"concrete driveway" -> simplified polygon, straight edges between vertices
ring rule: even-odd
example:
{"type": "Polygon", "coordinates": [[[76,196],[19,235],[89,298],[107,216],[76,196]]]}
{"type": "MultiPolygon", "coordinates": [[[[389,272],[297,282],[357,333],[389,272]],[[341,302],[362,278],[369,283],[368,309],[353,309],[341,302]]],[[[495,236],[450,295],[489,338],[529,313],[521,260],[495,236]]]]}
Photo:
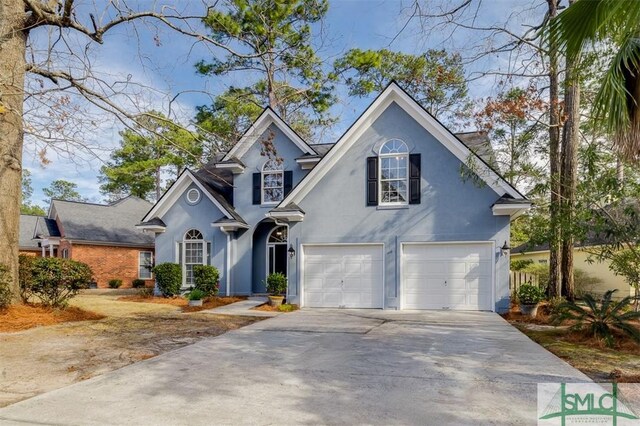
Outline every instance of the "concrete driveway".
{"type": "Polygon", "coordinates": [[[152,425],[175,424],[536,424],[536,386],[538,382],[589,381],[587,377],[528,339],[496,314],[460,312],[416,312],[329,310],[305,310],[264,321],[65,388],[35,397],[0,410],[0,424],[62,424],[66,425],[129,424],[152,425]]]}

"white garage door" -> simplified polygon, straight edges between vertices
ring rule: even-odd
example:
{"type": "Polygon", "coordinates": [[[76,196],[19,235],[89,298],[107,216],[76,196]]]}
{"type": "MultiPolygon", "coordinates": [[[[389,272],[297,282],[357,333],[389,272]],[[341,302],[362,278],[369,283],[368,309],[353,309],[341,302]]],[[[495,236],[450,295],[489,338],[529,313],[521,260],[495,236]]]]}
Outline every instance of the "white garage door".
{"type": "Polygon", "coordinates": [[[402,250],[402,309],[445,309],[468,310],[492,310],[492,245],[483,243],[462,243],[458,244],[404,244],[402,250]]]}
{"type": "Polygon", "coordinates": [[[383,245],[347,245],[304,245],[303,286],[303,305],[309,307],[346,308],[383,308],[383,245]]]}

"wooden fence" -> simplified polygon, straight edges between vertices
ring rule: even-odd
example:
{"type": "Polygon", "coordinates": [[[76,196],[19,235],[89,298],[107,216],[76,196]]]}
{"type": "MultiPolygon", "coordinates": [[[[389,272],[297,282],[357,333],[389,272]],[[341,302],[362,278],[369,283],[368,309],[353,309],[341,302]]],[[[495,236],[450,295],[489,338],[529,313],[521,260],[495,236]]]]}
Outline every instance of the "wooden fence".
{"type": "Polygon", "coordinates": [[[534,274],[517,271],[510,271],[509,288],[512,294],[518,291],[521,285],[526,284],[531,284],[539,287],[539,278],[537,274],[534,274]]]}

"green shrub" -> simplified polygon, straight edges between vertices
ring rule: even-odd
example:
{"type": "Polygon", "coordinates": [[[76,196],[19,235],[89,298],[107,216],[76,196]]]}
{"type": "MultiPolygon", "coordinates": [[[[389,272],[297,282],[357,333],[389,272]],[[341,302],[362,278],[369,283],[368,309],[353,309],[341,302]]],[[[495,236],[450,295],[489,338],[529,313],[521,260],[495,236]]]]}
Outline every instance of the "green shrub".
{"type": "Polygon", "coordinates": [[[550,277],[549,272],[549,265],[547,264],[533,263],[523,268],[521,271],[526,273],[533,274],[538,276],[538,284],[543,290],[547,289],[550,277]]]}
{"type": "Polygon", "coordinates": [[[88,265],[83,263],[68,259],[56,258],[36,258],[31,265],[31,276],[24,282],[30,282],[29,294],[36,298],[46,306],[59,307],[65,306],[70,298],[74,297],[81,289],[88,288],[90,282],[92,278],[92,272],[88,265]]]}
{"type": "Polygon", "coordinates": [[[279,306],[278,307],[278,311],[283,312],[290,312],[295,311],[299,309],[298,305],[292,304],[283,304],[279,306]]]}
{"type": "Polygon", "coordinates": [[[171,297],[180,294],[182,283],[182,269],[180,265],[173,263],[163,263],[155,266],[153,269],[158,287],[162,294],[166,297],[171,297]]]}
{"type": "Polygon", "coordinates": [[[33,267],[34,261],[38,259],[35,256],[19,255],[19,269],[18,273],[19,287],[19,295],[23,303],[28,303],[30,299],[33,295],[31,291],[33,284],[33,267]]]}
{"type": "Polygon", "coordinates": [[[205,292],[197,288],[192,290],[187,294],[187,299],[191,301],[197,300],[201,300],[205,298],[207,296],[205,292]]]}
{"type": "Polygon", "coordinates": [[[139,279],[134,279],[132,282],[132,288],[144,288],[146,285],[145,280],[139,279]]]}
{"type": "Polygon", "coordinates": [[[116,289],[122,286],[122,280],[120,279],[112,279],[108,281],[108,284],[109,288],[114,289],[116,289]]]}
{"type": "Polygon", "coordinates": [[[193,273],[195,288],[203,292],[206,296],[217,295],[219,290],[219,271],[214,266],[206,265],[195,265],[193,268],[193,273]]]}
{"type": "Polygon", "coordinates": [[[287,288],[287,279],[285,275],[278,272],[270,274],[267,278],[267,292],[272,295],[281,295],[285,293],[287,288]]]}
{"type": "Polygon", "coordinates": [[[6,265],[0,264],[0,309],[3,309],[9,306],[12,300],[12,294],[10,288],[12,278],[9,269],[6,265]]]}
{"type": "Polygon", "coordinates": [[[588,329],[594,337],[603,339],[607,346],[612,347],[615,342],[615,336],[612,331],[613,329],[626,334],[636,341],[640,343],[640,329],[631,322],[640,318],[640,312],[629,311],[632,299],[629,295],[618,302],[612,301],[612,294],[618,290],[608,290],[600,301],[596,301],[592,295],[586,294],[583,299],[585,306],[579,305],[575,302],[568,301],[561,305],[558,314],[552,317],[553,322],[557,324],[567,320],[576,322],[571,329],[578,330],[588,329]]]}
{"type": "Polygon", "coordinates": [[[524,304],[536,304],[543,300],[545,296],[544,292],[538,287],[534,285],[528,284],[523,284],[518,290],[517,295],[519,303],[524,304]]]}
{"type": "Polygon", "coordinates": [[[510,269],[513,271],[521,271],[530,265],[531,265],[535,262],[534,261],[530,259],[519,259],[515,260],[511,260],[510,265],[510,269]]]}

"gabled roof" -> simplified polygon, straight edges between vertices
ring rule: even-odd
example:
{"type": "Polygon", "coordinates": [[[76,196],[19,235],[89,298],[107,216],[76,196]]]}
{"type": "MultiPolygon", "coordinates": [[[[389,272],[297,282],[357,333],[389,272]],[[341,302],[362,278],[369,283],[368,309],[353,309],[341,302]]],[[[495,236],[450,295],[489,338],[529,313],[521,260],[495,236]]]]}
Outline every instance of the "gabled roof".
{"type": "Polygon", "coordinates": [[[223,157],[222,162],[238,161],[266,130],[272,124],[276,125],[294,144],[305,153],[315,155],[316,151],[310,146],[286,123],[271,108],[267,107],[243,135],[240,139],[227,154],[223,157]]]}
{"type": "Polygon", "coordinates": [[[150,221],[155,218],[161,218],[190,184],[194,183],[211,202],[228,218],[244,222],[242,218],[222,194],[217,191],[213,185],[212,181],[208,180],[205,175],[192,172],[192,171],[186,168],[183,172],[152,208],[146,214],[142,219],[142,223],[150,221]]]}
{"type": "MultiPolygon", "coordinates": [[[[149,209],[152,204],[135,196],[130,196],[110,204],[96,204],[52,199],[50,217],[54,212],[63,229],[63,237],[68,240],[120,244],[127,244],[139,246],[153,246],[154,240],[152,236],[143,233],[135,227],[141,215],[149,209]]],[[[51,217],[38,226],[44,226],[49,234],[41,237],[56,236],[51,233],[50,221],[54,222],[55,217],[51,217]]]]}
{"type": "Polygon", "coordinates": [[[19,221],[19,250],[39,250],[38,241],[34,239],[34,236],[39,219],[46,219],[45,217],[32,215],[27,215],[21,214],[19,221]]]}
{"type": "Polygon", "coordinates": [[[500,196],[507,194],[516,199],[527,199],[511,185],[476,153],[471,150],[449,130],[426,110],[396,83],[392,82],[387,87],[373,102],[318,163],[284,199],[278,206],[286,206],[291,203],[299,203],[321,179],[339,160],[342,156],[374,121],[394,102],[427,130],[465,165],[470,159],[474,160],[474,170],[482,180],[500,196]]]}

